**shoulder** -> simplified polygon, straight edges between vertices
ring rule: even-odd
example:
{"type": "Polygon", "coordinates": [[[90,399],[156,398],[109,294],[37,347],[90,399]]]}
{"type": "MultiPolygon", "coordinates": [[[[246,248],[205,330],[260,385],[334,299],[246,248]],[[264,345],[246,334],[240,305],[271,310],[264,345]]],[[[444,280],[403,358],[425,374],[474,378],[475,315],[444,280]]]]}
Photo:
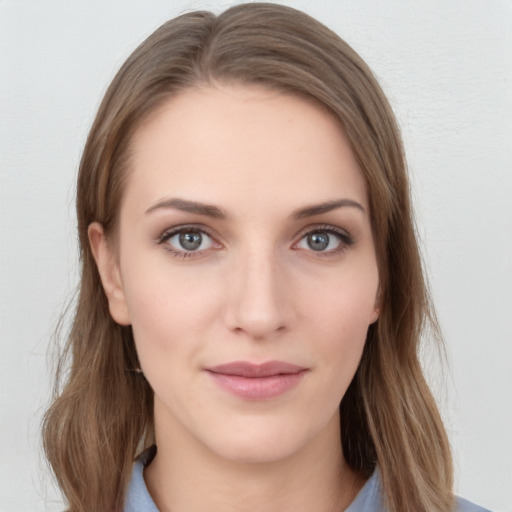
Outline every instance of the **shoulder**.
{"type": "Polygon", "coordinates": [[[456,500],[456,505],[455,512],[490,512],[488,509],[481,507],[470,502],[462,498],[457,497],[456,500]]]}
{"type": "Polygon", "coordinates": [[[135,462],[133,467],[131,479],[128,488],[125,498],[124,512],[159,512],[148,491],[144,481],[143,472],[145,465],[149,463],[154,456],[154,446],[144,452],[135,462]]]}
{"type": "MultiPolygon", "coordinates": [[[[373,474],[368,480],[345,512],[387,512],[386,506],[385,508],[379,469],[377,467],[373,474]]],[[[462,498],[456,497],[454,512],[490,512],[489,510],[476,505],[462,498]]]]}
{"type": "Polygon", "coordinates": [[[369,478],[345,512],[385,512],[384,502],[382,493],[380,475],[378,468],[377,467],[371,477],[369,478]]]}

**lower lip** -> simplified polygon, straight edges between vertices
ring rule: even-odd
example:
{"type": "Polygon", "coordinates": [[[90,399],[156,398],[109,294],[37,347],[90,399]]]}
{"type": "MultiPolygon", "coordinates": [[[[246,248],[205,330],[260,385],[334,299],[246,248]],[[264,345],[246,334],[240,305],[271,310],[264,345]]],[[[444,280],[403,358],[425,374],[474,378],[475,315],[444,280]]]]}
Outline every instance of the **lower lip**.
{"type": "Polygon", "coordinates": [[[274,375],[263,377],[248,377],[211,372],[207,372],[221,388],[238,397],[248,400],[259,401],[271,399],[282,395],[296,387],[302,379],[306,372],[305,370],[295,373],[274,375]]]}

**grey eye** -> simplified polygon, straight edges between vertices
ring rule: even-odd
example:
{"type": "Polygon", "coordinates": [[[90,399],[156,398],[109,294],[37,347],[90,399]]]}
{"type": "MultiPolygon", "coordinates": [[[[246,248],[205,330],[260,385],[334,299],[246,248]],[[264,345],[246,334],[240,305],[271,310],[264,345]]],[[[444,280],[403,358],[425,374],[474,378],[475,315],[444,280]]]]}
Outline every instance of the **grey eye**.
{"type": "Polygon", "coordinates": [[[307,241],[308,247],[314,251],[322,251],[326,249],[329,245],[330,238],[328,233],[324,232],[315,232],[307,235],[307,241]]]}
{"type": "Polygon", "coordinates": [[[298,244],[298,248],[309,250],[316,252],[333,252],[340,248],[343,244],[342,239],[342,235],[326,230],[318,230],[316,231],[312,231],[304,235],[298,244]]]}
{"type": "Polygon", "coordinates": [[[207,234],[200,230],[188,228],[183,228],[183,229],[166,236],[161,242],[168,244],[174,251],[184,253],[193,252],[197,252],[209,249],[213,247],[214,243],[211,237],[207,234]]]}
{"type": "Polygon", "coordinates": [[[202,233],[195,231],[190,231],[186,232],[179,233],[179,243],[182,248],[188,251],[194,251],[198,249],[201,245],[202,241],[202,233]]]}

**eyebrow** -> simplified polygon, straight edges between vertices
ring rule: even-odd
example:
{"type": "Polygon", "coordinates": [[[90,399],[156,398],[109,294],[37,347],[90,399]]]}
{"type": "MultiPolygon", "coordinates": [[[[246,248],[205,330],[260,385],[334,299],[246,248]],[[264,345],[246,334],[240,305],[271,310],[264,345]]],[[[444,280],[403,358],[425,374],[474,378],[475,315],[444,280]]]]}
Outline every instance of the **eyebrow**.
{"type": "MultiPolygon", "coordinates": [[[[177,198],[172,198],[159,201],[146,210],[146,215],[156,210],[163,209],[176,209],[182,211],[206,216],[217,219],[226,219],[227,215],[220,209],[213,205],[177,198]]],[[[297,219],[301,219],[326,213],[340,208],[347,207],[355,208],[364,213],[365,209],[359,202],[349,199],[339,199],[325,202],[301,208],[292,212],[291,217],[297,219]]]]}
{"type": "Polygon", "coordinates": [[[198,214],[217,219],[226,219],[226,214],[216,206],[178,198],[171,198],[169,199],[165,199],[158,202],[146,210],[146,215],[156,210],[163,209],[175,209],[186,212],[198,214]]]}
{"type": "Polygon", "coordinates": [[[357,201],[350,199],[341,199],[339,200],[333,200],[305,207],[294,211],[291,216],[296,219],[301,219],[326,213],[339,208],[348,207],[355,208],[365,213],[364,207],[357,201]]]}

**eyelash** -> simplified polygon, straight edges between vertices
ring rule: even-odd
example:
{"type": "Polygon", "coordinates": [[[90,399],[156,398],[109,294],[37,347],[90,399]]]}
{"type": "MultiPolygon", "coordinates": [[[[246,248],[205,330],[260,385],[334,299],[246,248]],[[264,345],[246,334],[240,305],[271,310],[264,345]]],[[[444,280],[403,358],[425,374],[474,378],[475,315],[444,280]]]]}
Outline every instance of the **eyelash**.
{"type": "Polygon", "coordinates": [[[329,225],[318,225],[309,227],[301,233],[298,242],[293,243],[294,247],[298,245],[305,237],[314,233],[325,233],[330,236],[334,235],[339,241],[339,245],[334,249],[327,251],[315,251],[311,248],[308,252],[314,253],[318,257],[328,257],[338,255],[342,253],[355,243],[354,238],[345,230],[329,225]]]}
{"type": "Polygon", "coordinates": [[[220,245],[204,226],[193,225],[185,225],[179,226],[170,229],[161,234],[158,238],[158,244],[163,245],[165,250],[169,252],[174,257],[183,259],[198,256],[209,249],[207,249],[200,251],[190,251],[174,249],[171,245],[167,243],[172,237],[181,233],[194,232],[200,233],[201,235],[205,235],[212,240],[213,245],[220,245]]]}
{"type": "MultiPolygon", "coordinates": [[[[325,233],[330,236],[334,235],[339,240],[339,244],[336,248],[329,251],[315,251],[311,248],[308,252],[314,253],[317,257],[328,257],[340,254],[346,250],[355,243],[354,238],[344,230],[335,227],[331,225],[320,225],[309,227],[300,233],[298,241],[294,243],[292,247],[296,250],[302,250],[296,247],[305,237],[314,233],[325,233]]],[[[205,235],[211,239],[213,245],[221,246],[204,226],[188,225],[175,227],[167,230],[158,237],[157,243],[164,246],[164,249],[174,257],[182,259],[200,256],[210,248],[198,251],[177,250],[167,243],[172,237],[181,233],[192,232],[196,232],[205,235]]]]}

